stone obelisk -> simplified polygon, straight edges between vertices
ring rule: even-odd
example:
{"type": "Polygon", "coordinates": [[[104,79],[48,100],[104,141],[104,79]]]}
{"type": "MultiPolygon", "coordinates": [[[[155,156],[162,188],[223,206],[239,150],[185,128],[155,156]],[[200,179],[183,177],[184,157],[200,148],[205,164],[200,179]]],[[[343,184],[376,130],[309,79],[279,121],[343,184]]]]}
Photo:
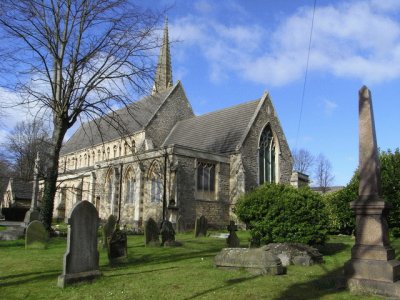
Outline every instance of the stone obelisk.
{"type": "Polygon", "coordinates": [[[37,206],[37,202],[39,186],[38,173],[39,175],[39,164],[40,160],[39,153],[37,153],[37,156],[35,160],[34,171],[33,189],[32,194],[31,205],[30,209],[26,212],[24,220],[24,222],[26,226],[31,222],[35,220],[39,220],[39,212],[37,206]]]}
{"type": "Polygon", "coordinates": [[[395,253],[389,242],[388,224],[386,218],[390,205],[381,198],[380,179],[380,167],[373,113],[371,94],[367,87],[363,86],[359,92],[359,170],[360,174],[359,195],[357,200],[351,202],[351,208],[354,210],[356,218],[356,229],[355,244],[352,249],[351,260],[345,264],[345,272],[348,279],[348,285],[351,291],[364,292],[370,292],[385,295],[396,296],[400,296],[399,282],[395,282],[400,279],[400,262],[395,259],[395,253]]]}

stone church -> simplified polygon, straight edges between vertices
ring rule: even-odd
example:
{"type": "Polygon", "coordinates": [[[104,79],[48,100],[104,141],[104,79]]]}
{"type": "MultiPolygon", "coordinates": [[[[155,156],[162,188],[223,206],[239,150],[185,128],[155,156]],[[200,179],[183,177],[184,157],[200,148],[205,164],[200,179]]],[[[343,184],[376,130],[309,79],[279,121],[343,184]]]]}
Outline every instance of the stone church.
{"type": "Polygon", "coordinates": [[[54,217],[64,219],[76,201],[87,200],[95,205],[101,218],[105,219],[111,214],[117,216],[122,224],[139,228],[150,216],[159,222],[165,217],[181,229],[194,228],[195,219],[204,214],[211,226],[222,227],[235,218],[232,209],[240,195],[265,182],[290,183],[292,171],[292,156],[283,131],[268,93],[264,93],[259,99],[198,116],[194,114],[181,82],[173,83],[167,23],[164,28],[163,45],[160,51],[153,90],[150,95],[113,113],[83,124],[63,146],[59,163],[58,189],[55,200],[54,217]]]}

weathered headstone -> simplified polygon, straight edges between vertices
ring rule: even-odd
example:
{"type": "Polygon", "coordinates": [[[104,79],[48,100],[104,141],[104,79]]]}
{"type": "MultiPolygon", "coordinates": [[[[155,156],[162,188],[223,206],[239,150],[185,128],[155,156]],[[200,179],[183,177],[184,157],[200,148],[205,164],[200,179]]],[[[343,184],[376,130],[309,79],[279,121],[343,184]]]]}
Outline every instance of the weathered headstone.
{"type": "Polygon", "coordinates": [[[161,245],[167,247],[173,247],[180,246],[183,245],[179,242],[175,240],[175,230],[173,229],[173,225],[171,222],[167,221],[163,221],[160,232],[161,236],[161,241],[162,239],[161,245]]]}
{"type": "Polygon", "coordinates": [[[230,223],[227,227],[228,232],[229,230],[229,235],[227,239],[226,238],[227,247],[234,248],[236,248],[240,246],[240,241],[236,233],[237,229],[237,226],[234,221],[230,221],[230,223]]]}
{"type": "Polygon", "coordinates": [[[126,262],[127,260],[127,235],[125,230],[120,230],[118,226],[117,226],[111,235],[108,239],[108,257],[111,264],[116,263],[122,262],[126,262]]]}
{"type": "Polygon", "coordinates": [[[108,218],[106,223],[104,224],[102,234],[103,234],[102,238],[103,238],[102,242],[103,246],[103,248],[107,248],[108,246],[108,240],[111,236],[115,229],[117,223],[117,219],[114,215],[110,215],[108,218]]]}
{"type": "Polygon", "coordinates": [[[355,244],[352,249],[351,259],[345,266],[345,272],[348,278],[348,285],[351,291],[360,292],[371,292],[377,294],[400,297],[400,262],[395,259],[395,253],[389,242],[388,227],[386,219],[390,206],[381,198],[380,181],[380,167],[374,121],[371,96],[370,92],[367,87],[363,86],[359,92],[359,168],[360,172],[359,195],[357,200],[351,202],[351,207],[354,211],[356,216],[356,235],[355,244]]]}
{"type": "Polygon", "coordinates": [[[25,248],[28,249],[46,249],[49,237],[49,236],[44,226],[40,221],[35,220],[28,224],[28,225],[26,229],[25,238],[25,248]]]}
{"type": "Polygon", "coordinates": [[[200,218],[196,219],[195,228],[195,237],[207,236],[208,224],[208,222],[205,216],[202,215],[200,218]]]}
{"type": "Polygon", "coordinates": [[[98,213],[93,204],[87,201],[80,201],[75,204],[69,214],[67,219],[68,223],[67,248],[63,261],[63,272],[58,278],[58,287],[64,287],[70,284],[85,281],[89,281],[101,276],[101,272],[99,270],[99,253],[97,249],[97,231],[99,223],[98,213]]]}
{"type": "Polygon", "coordinates": [[[214,261],[214,265],[219,268],[234,269],[241,269],[243,268],[250,272],[250,273],[260,275],[258,274],[267,275],[265,274],[277,275],[284,274],[287,270],[283,267],[279,258],[271,252],[270,252],[268,247],[265,246],[260,248],[226,248],[222,249],[220,253],[215,257],[214,261]]]}
{"type": "Polygon", "coordinates": [[[176,227],[176,231],[179,233],[185,232],[186,230],[186,226],[184,220],[182,216],[179,216],[177,220],[176,227]]]}
{"type": "Polygon", "coordinates": [[[160,234],[157,223],[151,218],[149,218],[145,223],[145,246],[160,246],[159,235],[160,234]]]}

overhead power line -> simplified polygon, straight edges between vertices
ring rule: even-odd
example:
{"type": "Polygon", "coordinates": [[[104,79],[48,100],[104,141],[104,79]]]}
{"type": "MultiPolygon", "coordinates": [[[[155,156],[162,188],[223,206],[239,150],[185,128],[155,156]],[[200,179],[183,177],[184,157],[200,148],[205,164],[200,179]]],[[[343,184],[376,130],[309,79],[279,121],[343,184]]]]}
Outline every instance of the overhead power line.
{"type": "Polygon", "coordinates": [[[301,125],[303,110],[305,95],[307,82],[309,65],[310,56],[312,39],[314,23],[315,16],[316,4],[317,0],[314,0],[313,12],[312,17],[309,40],[307,58],[306,63],[306,67],[304,79],[302,92],[301,99],[300,111],[298,124],[296,137],[295,148],[297,148],[299,137],[299,136],[301,125]]]}

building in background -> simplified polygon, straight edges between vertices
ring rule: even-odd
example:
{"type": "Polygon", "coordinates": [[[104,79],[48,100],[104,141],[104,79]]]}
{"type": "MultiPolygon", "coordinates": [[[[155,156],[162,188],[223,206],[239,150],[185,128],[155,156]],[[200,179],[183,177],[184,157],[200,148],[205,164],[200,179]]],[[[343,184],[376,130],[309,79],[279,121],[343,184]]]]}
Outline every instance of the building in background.
{"type": "Polygon", "coordinates": [[[292,172],[292,156],[283,131],[268,93],[263,94],[259,99],[195,117],[181,82],[173,83],[167,23],[164,30],[164,39],[159,58],[152,94],[115,112],[82,125],[62,148],[59,164],[58,188],[55,200],[54,216],[63,220],[76,201],[87,200],[94,203],[102,220],[113,214],[120,218],[120,223],[140,227],[150,216],[159,222],[165,217],[181,228],[194,228],[195,219],[203,215],[208,219],[209,224],[215,227],[226,226],[230,219],[235,219],[232,208],[240,195],[265,182],[290,183],[292,172]]]}

